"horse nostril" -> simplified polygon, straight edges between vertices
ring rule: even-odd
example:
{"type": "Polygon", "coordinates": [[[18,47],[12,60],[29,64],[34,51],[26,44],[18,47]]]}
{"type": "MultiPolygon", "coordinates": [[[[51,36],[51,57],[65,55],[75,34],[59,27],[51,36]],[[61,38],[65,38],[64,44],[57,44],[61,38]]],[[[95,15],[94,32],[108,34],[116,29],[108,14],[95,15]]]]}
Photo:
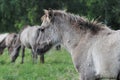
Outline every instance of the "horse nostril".
{"type": "Polygon", "coordinates": [[[44,28],[42,28],[38,29],[42,32],[44,32],[44,28]]]}

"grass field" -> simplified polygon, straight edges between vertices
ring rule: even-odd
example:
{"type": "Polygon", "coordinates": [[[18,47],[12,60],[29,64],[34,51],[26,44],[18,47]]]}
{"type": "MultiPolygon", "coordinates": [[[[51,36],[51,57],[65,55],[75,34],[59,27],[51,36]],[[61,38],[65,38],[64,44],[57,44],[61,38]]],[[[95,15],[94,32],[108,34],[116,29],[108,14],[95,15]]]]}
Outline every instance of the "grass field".
{"type": "Polygon", "coordinates": [[[37,64],[33,64],[32,61],[31,54],[30,50],[26,49],[24,64],[20,64],[21,58],[21,54],[19,57],[16,61],[15,63],[10,63],[10,58],[8,54],[7,50],[5,50],[4,54],[0,56],[0,80],[78,80],[78,74],[75,69],[72,62],[70,54],[64,49],[63,49],[59,51],[55,51],[57,50],[53,49],[46,53],[45,58],[45,64],[41,64],[38,58],[38,62],[37,64]]]}

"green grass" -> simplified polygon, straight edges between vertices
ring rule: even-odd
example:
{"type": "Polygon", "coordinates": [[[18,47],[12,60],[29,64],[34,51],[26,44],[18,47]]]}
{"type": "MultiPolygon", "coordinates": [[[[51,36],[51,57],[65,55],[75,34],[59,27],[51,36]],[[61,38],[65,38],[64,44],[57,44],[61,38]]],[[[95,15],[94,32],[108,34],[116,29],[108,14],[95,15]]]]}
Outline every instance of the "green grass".
{"type": "Polygon", "coordinates": [[[59,51],[57,51],[54,49],[51,50],[45,54],[45,64],[41,64],[38,58],[38,62],[37,64],[33,64],[32,61],[31,54],[30,50],[26,49],[25,56],[24,64],[20,64],[21,58],[21,54],[18,58],[15,63],[10,63],[10,58],[8,54],[7,50],[5,50],[4,54],[0,56],[0,80],[78,80],[78,74],[75,69],[72,62],[70,54],[64,49],[63,49],[59,51]]]}

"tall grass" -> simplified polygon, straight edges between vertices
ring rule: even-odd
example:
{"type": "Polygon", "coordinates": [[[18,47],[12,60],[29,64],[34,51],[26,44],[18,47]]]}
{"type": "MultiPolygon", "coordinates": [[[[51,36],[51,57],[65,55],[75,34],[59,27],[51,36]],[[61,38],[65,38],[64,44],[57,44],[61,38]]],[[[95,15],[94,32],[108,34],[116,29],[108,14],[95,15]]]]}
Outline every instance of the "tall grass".
{"type": "Polygon", "coordinates": [[[4,54],[0,56],[0,80],[78,80],[78,74],[75,69],[72,62],[70,54],[64,49],[63,48],[61,49],[63,50],[57,51],[54,49],[51,50],[45,54],[45,64],[41,64],[38,58],[38,62],[37,64],[33,64],[32,61],[31,54],[30,50],[26,49],[25,56],[24,64],[20,64],[21,58],[21,54],[18,58],[15,63],[10,63],[10,58],[8,54],[7,50],[5,50],[4,54]]]}

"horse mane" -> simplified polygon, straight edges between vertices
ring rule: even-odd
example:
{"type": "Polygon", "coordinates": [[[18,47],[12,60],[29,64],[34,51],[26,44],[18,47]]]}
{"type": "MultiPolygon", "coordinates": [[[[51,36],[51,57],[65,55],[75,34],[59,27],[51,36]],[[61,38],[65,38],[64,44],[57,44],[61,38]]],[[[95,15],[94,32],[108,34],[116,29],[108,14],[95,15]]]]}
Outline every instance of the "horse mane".
{"type": "MultiPolygon", "coordinates": [[[[68,20],[71,22],[69,23],[73,25],[73,27],[81,28],[79,29],[82,30],[84,29],[86,32],[86,30],[90,30],[93,34],[94,32],[94,34],[100,32],[98,31],[105,29],[103,28],[107,28],[105,24],[102,23],[97,21],[98,20],[91,20],[91,21],[86,18],[82,16],[82,17],[78,15],[75,15],[71,13],[67,13],[66,11],[60,10],[52,10],[52,11],[54,15],[54,17],[65,18],[63,19],[68,20]]],[[[45,14],[42,18],[43,20],[45,18],[45,14]]],[[[52,20],[55,21],[57,20],[52,20]]]]}
{"type": "Polygon", "coordinates": [[[75,14],[68,13],[66,16],[69,18],[70,22],[72,25],[77,27],[81,29],[82,30],[89,30],[93,33],[95,33],[99,32],[99,31],[104,29],[106,26],[106,25],[102,23],[97,21],[98,20],[94,20],[94,19],[90,21],[91,20],[89,20],[85,17],[82,16],[82,17],[78,15],[73,15],[75,14]]]}

